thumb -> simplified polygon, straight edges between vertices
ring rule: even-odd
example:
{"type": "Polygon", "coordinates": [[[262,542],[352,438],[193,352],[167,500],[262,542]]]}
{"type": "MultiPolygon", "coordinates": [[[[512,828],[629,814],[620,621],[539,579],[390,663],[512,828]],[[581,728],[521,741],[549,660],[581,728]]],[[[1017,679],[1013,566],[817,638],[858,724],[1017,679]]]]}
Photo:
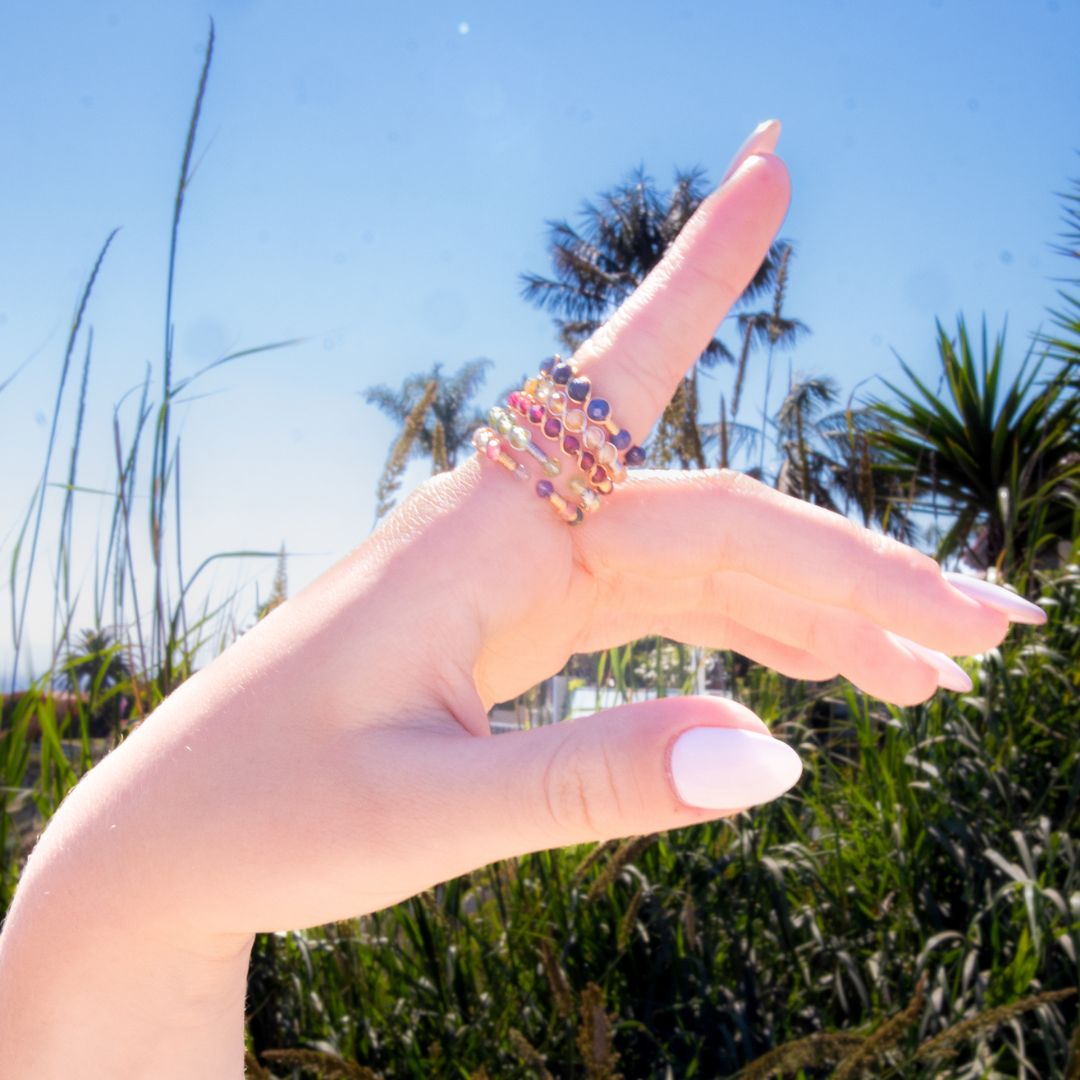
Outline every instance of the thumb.
{"type": "Polygon", "coordinates": [[[530,730],[458,741],[454,758],[456,782],[440,787],[444,796],[459,802],[451,816],[468,815],[471,839],[484,850],[486,861],[538,850],[688,826],[774,799],[797,782],[803,766],[793,748],[771,736],[763,723],[745,706],[717,697],[679,697],[625,705],[585,718],[530,730]]]}

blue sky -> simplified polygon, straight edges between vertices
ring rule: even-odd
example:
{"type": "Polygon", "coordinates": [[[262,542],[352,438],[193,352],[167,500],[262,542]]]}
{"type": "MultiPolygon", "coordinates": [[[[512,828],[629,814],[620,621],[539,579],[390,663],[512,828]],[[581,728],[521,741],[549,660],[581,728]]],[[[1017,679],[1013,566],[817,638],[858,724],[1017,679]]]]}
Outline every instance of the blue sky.
{"type": "MultiPolygon", "coordinates": [[[[40,468],[67,326],[81,285],[108,230],[121,225],[88,313],[95,337],[80,482],[111,487],[112,406],[161,358],[167,238],[181,147],[210,17],[218,39],[181,238],[175,310],[176,367],[183,375],[228,350],[299,336],[306,344],[218,371],[200,384],[207,395],[181,408],[186,545],[191,563],[215,550],[289,547],[294,591],[364,538],[372,524],[375,485],[395,427],[356,392],[442,363],[449,371],[476,357],[491,358],[490,397],[525,373],[555,346],[550,319],[520,299],[520,273],[548,270],[544,220],[568,216],[639,163],[666,185],[676,167],[702,165],[714,181],[752,126],[773,115],[785,124],[779,150],[792,171],[793,203],[781,234],[796,245],[787,310],[813,330],[791,358],[796,371],[833,375],[846,395],[864,378],[901,376],[895,353],[928,377],[935,377],[934,320],[1008,323],[1009,356],[1015,369],[1068,267],[1048,249],[1061,229],[1061,192],[1080,170],[1079,2],[739,2],[363,3],[358,2],[44,3],[7,6],[0,38],[0,381],[26,364],[0,397],[0,558],[5,566],[40,468]]],[[[76,574],[92,574],[93,548],[108,504],[83,495],[75,524],[76,574]]],[[[251,563],[221,571],[210,587],[268,586],[273,566],[251,563]]],[[[50,584],[43,567],[31,632],[36,657],[47,647],[50,584]]],[[[705,417],[713,419],[732,372],[720,369],[704,390],[705,417]]],[[[760,406],[763,377],[753,369],[744,392],[746,406],[760,406]]],[[[61,448],[72,428],[73,400],[61,421],[61,448]]]]}

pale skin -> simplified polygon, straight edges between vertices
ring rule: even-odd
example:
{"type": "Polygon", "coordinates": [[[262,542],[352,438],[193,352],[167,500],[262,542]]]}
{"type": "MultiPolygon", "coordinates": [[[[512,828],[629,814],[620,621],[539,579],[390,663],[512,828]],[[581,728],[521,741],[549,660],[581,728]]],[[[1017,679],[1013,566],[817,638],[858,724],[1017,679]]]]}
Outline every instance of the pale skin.
{"type": "MultiPolygon", "coordinates": [[[[954,657],[985,651],[1005,638],[1008,615],[955,589],[930,557],[730,471],[635,471],[582,526],[568,529],[539,497],[496,465],[475,456],[421,486],[362,545],[187,682],[74,789],[46,829],[27,866],[0,942],[0,1078],[242,1077],[245,972],[254,932],[316,925],[376,910],[492,861],[533,850],[678,828],[738,811],[688,807],[675,793],[667,753],[678,733],[698,725],[767,730],[748,708],[722,698],[671,698],[621,707],[575,722],[490,738],[486,712],[558,672],[573,653],[603,649],[649,634],[742,653],[791,677],[818,681],[840,675],[885,702],[913,705],[939,692],[937,668],[905,648],[898,635],[954,657]]],[[[786,213],[790,182],[775,149],[779,125],[759,127],[737,156],[735,174],[707,200],[662,264],[575,359],[630,431],[642,439],[763,258],[786,213]]]]}

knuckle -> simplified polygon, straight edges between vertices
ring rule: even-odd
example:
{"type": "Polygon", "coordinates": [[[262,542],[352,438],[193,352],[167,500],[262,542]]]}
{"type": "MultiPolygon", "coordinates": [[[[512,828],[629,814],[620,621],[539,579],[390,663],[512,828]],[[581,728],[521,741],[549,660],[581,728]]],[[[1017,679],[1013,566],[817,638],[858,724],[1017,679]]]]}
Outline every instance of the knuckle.
{"type": "Polygon", "coordinates": [[[577,737],[575,732],[562,741],[548,759],[542,774],[542,802],[547,816],[556,833],[589,838],[606,838],[617,834],[621,811],[619,785],[602,737],[598,739],[577,737]]]}

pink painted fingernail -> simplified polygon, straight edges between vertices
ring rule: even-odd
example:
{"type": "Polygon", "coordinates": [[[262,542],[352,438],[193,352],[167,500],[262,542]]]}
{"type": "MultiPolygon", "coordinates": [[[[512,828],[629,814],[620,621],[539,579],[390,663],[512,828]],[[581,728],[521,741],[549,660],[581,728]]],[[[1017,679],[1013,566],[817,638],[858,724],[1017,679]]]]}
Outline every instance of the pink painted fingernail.
{"type": "Polygon", "coordinates": [[[771,153],[775,150],[781,131],[781,124],[779,120],[771,119],[761,123],[752,131],[734,156],[720,183],[724,183],[732,176],[739,166],[750,154],[761,152],[771,153]]]}
{"type": "Polygon", "coordinates": [[[682,731],[672,746],[669,763],[671,781],[681,802],[699,808],[732,810],[760,804],[774,799],[796,783],[802,773],[802,763],[797,753],[787,744],[769,735],[740,728],[698,727],[682,731]]]}
{"type": "Polygon", "coordinates": [[[1007,615],[1012,622],[1034,625],[1044,625],[1047,621],[1047,615],[1044,610],[1015,593],[995,584],[970,575],[946,571],[942,575],[953,587],[965,595],[1007,615]]]}
{"type": "Polygon", "coordinates": [[[893,632],[892,638],[917,657],[926,661],[936,668],[939,674],[938,685],[945,689],[958,692],[969,692],[974,687],[971,678],[959,665],[944,653],[927,647],[893,632]]]}

